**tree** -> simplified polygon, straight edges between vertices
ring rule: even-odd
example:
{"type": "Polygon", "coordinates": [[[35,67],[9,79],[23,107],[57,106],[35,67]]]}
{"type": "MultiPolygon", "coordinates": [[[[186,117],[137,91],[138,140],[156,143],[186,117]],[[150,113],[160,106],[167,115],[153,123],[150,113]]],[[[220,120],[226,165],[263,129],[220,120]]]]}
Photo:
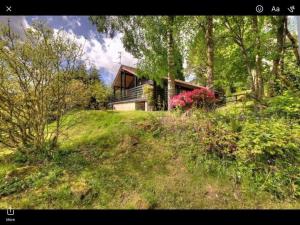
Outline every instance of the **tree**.
{"type": "Polygon", "coordinates": [[[174,17],[172,16],[168,16],[167,19],[167,46],[168,66],[168,110],[170,111],[172,108],[171,100],[172,98],[175,94],[175,76],[174,49],[174,39],[173,35],[174,17]]]}
{"type": "Polygon", "coordinates": [[[255,38],[254,44],[255,60],[255,69],[251,69],[253,70],[251,71],[254,87],[255,94],[257,99],[260,100],[263,98],[264,93],[264,89],[262,73],[262,61],[261,42],[261,30],[258,23],[258,16],[252,16],[252,28],[255,38]]]}
{"type": "Polygon", "coordinates": [[[262,65],[261,33],[263,18],[255,16],[250,17],[223,17],[223,22],[224,26],[228,29],[229,33],[229,37],[239,46],[244,62],[246,66],[249,77],[251,77],[251,87],[254,94],[256,100],[260,100],[263,96],[263,92],[264,88],[261,68],[262,70],[262,65]]]}
{"type": "MultiPolygon", "coordinates": [[[[269,96],[274,96],[282,93],[284,90],[292,88],[297,87],[297,73],[299,65],[299,55],[296,40],[292,31],[293,27],[289,28],[288,19],[286,16],[273,16],[266,19],[270,22],[267,25],[271,27],[270,35],[268,38],[270,48],[269,52],[270,58],[272,61],[272,65],[270,77],[268,82],[269,84],[269,96]]],[[[268,59],[268,53],[267,56],[268,59]]]]}
{"type": "Polygon", "coordinates": [[[187,66],[185,70],[187,74],[191,74],[195,77],[194,82],[211,87],[218,91],[228,90],[228,94],[237,88],[242,89],[247,89],[247,70],[244,62],[241,56],[240,49],[233,40],[231,32],[224,26],[223,19],[222,17],[214,16],[186,16],[182,18],[182,30],[181,43],[183,49],[185,49],[187,66]]]}
{"type": "Polygon", "coordinates": [[[294,55],[295,55],[296,61],[296,63],[299,67],[300,65],[300,57],[298,49],[299,47],[299,42],[297,46],[297,40],[292,34],[289,30],[288,27],[288,20],[287,16],[284,16],[285,33],[287,36],[289,40],[290,40],[294,55]]]}
{"type": "Polygon", "coordinates": [[[101,103],[108,101],[108,98],[110,94],[109,88],[105,86],[105,85],[101,78],[101,74],[99,74],[99,71],[94,66],[90,68],[89,75],[88,91],[89,95],[89,102],[88,107],[91,109],[98,109],[101,103]]]}
{"type": "Polygon", "coordinates": [[[163,77],[168,76],[168,109],[171,110],[170,99],[175,93],[175,78],[177,78],[182,67],[182,58],[179,51],[178,52],[174,37],[176,26],[176,17],[172,16],[122,16],[118,17],[112,16],[93,16],[89,19],[96,25],[99,32],[104,32],[108,34],[112,37],[118,32],[120,32],[124,35],[122,39],[125,49],[139,59],[138,68],[141,75],[155,80],[160,83],[163,77]]]}
{"type": "Polygon", "coordinates": [[[44,24],[38,22],[33,24],[31,28],[26,29],[24,38],[21,39],[11,31],[10,27],[1,27],[0,52],[0,143],[11,147],[18,148],[28,153],[35,150],[42,151],[47,143],[51,141],[51,146],[55,146],[60,135],[61,121],[62,116],[68,109],[67,99],[70,94],[69,82],[73,77],[77,67],[81,52],[77,45],[60,33],[55,33],[44,24]],[[54,119],[56,125],[49,128],[49,120],[54,119]]]}
{"type": "Polygon", "coordinates": [[[200,84],[205,85],[212,88],[214,84],[214,68],[215,64],[214,59],[215,52],[214,45],[214,16],[186,16],[181,18],[181,24],[183,32],[181,32],[181,40],[182,48],[187,50],[187,61],[188,67],[187,71],[191,70],[190,71],[196,75],[198,80],[200,84]]]}
{"type": "Polygon", "coordinates": [[[74,75],[73,79],[78,80],[86,84],[89,82],[89,74],[85,64],[83,63],[81,63],[76,70],[75,74],[74,75]]]}
{"type": "Polygon", "coordinates": [[[271,97],[276,95],[277,90],[276,86],[278,86],[278,81],[282,78],[283,74],[283,58],[284,54],[285,36],[285,18],[282,16],[272,16],[271,19],[272,28],[273,34],[276,38],[276,43],[275,50],[273,54],[272,67],[271,75],[269,83],[270,84],[269,91],[269,96],[272,96],[271,97]]]}
{"type": "Polygon", "coordinates": [[[84,64],[80,64],[73,78],[70,82],[70,89],[73,94],[68,97],[68,103],[70,108],[83,109],[99,109],[99,103],[107,102],[110,94],[109,88],[105,86],[104,82],[102,80],[98,70],[93,64],[88,70],[84,64]]]}
{"type": "Polygon", "coordinates": [[[139,59],[138,66],[138,73],[144,76],[159,82],[164,75],[168,73],[168,98],[173,95],[174,79],[182,76],[183,60],[187,65],[186,72],[196,76],[196,82],[218,89],[223,88],[231,91],[252,89],[252,95],[259,103],[264,97],[266,87],[272,97],[280,89],[296,87],[292,81],[298,80],[296,65],[299,63],[298,45],[293,33],[287,25],[287,17],[277,16],[268,17],[262,16],[228,16],[224,17],[212,16],[111,16],[106,17],[91,17],[92,22],[97,25],[98,30],[114,36],[118,31],[123,34],[122,39],[125,49],[139,59]]]}
{"type": "Polygon", "coordinates": [[[210,88],[214,87],[213,86],[213,82],[214,76],[213,71],[214,73],[214,52],[213,33],[213,16],[206,16],[206,26],[205,37],[207,49],[206,54],[207,52],[207,86],[210,88]]]}
{"type": "Polygon", "coordinates": [[[91,84],[97,82],[101,83],[102,86],[103,84],[103,83],[101,79],[98,71],[96,67],[94,66],[92,66],[88,74],[89,83],[91,84]]]}

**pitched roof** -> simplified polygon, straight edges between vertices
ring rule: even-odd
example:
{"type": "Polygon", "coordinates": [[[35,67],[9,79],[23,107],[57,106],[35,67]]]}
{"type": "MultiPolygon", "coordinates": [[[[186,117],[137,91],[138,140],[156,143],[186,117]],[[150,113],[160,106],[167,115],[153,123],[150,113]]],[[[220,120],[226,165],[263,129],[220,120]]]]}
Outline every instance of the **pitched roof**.
{"type": "MultiPolygon", "coordinates": [[[[204,86],[199,85],[189,82],[184,81],[177,79],[175,79],[175,83],[185,85],[187,86],[191,86],[197,88],[203,88],[204,86]]],[[[166,77],[162,78],[167,80],[169,78],[166,77]]]]}
{"type": "Polygon", "coordinates": [[[135,68],[123,65],[121,65],[122,69],[128,72],[137,76],[136,71],[138,69],[135,68]]]}
{"type": "MultiPolygon", "coordinates": [[[[137,76],[137,70],[136,68],[124,65],[121,65],[113,82],[112,85],[114,85],[117,77],[122,70],[134,75],[137,76]]],[[[177,79],[175,79],[175,83],[178,84],[182,84],[180,85],[187,86],[197,88],[199,88],[204,87],[193,83],[184,81],[177,79]]],[[[165,77],[163,79],[167,80],[169,78],[165,77]]]]}
{"type": "Polygon", "coordinates": [[[125,65],[121,65],[119,68],[117,73],[112,83],[112,86],[114,86],[117,80],[118,76],[121,72],[122,70],[134,75],[137,76],[136,72],[136,68],[130,67],[125,65]]]}

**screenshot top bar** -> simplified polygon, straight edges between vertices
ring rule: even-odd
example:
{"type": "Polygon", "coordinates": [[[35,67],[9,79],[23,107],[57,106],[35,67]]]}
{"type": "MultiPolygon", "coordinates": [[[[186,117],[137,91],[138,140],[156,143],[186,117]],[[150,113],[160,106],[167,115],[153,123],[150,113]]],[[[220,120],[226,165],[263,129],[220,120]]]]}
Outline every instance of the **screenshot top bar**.
{"type": "Polygon", "coordinates": [[[43,1],[33,0],[20,1],[14,0],[5,0],[0,2],[0,15],[164,15],[168,14],[185,15],[300,15],[300,3],[294,0],[276,1],[258,0],[254,1],[240,0],[184,0],[139,0],[122,0],[106,1],[84,0],[47,0],[43,1]]]}

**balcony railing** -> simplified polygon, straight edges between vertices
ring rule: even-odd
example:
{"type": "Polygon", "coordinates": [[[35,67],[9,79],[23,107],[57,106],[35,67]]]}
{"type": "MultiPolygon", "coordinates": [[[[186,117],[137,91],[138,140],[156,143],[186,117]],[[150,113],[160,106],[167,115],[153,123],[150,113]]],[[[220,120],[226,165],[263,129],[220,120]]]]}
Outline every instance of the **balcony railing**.
{"type": "Polygon", "coordinates": [[[123,101],[135,99],[142,99],[144,98],[143,91],[143,86],[145,85],[141,85],[130,89],[126,89],[123,93],[119,93],[114,96],[112,100],[114,102],[119,101],[123,101]]]}

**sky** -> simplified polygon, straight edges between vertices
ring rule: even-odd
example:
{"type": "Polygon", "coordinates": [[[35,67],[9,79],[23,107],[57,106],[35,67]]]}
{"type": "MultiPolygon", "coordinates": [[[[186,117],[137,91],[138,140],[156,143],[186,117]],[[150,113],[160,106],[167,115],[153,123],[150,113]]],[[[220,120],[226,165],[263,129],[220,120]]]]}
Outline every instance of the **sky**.
{"type": "Polygon", "coordinates": [[[87,16],[0,16],[0,23],[4,23],[7,24],[8,19],[13,30],[18,33],[22,33],[24,29],[30,27],[35,20],[39,20],[46,21],[48,25],[56,31],[63,30],[67,33],[65,34],[82,47],[83,51],[82,59],[86,62],[87,68],[89,68],[93,65],[98,69],[102,78],[107,85],[111,84],[120,66],[119,52],[121,52],[121,64],[135,67],[137,61],[130,53],[126,52],[123,46],[120,33],[112,39],[101,33],[96,30],[96,26],[92,25],[87,16]]]}

